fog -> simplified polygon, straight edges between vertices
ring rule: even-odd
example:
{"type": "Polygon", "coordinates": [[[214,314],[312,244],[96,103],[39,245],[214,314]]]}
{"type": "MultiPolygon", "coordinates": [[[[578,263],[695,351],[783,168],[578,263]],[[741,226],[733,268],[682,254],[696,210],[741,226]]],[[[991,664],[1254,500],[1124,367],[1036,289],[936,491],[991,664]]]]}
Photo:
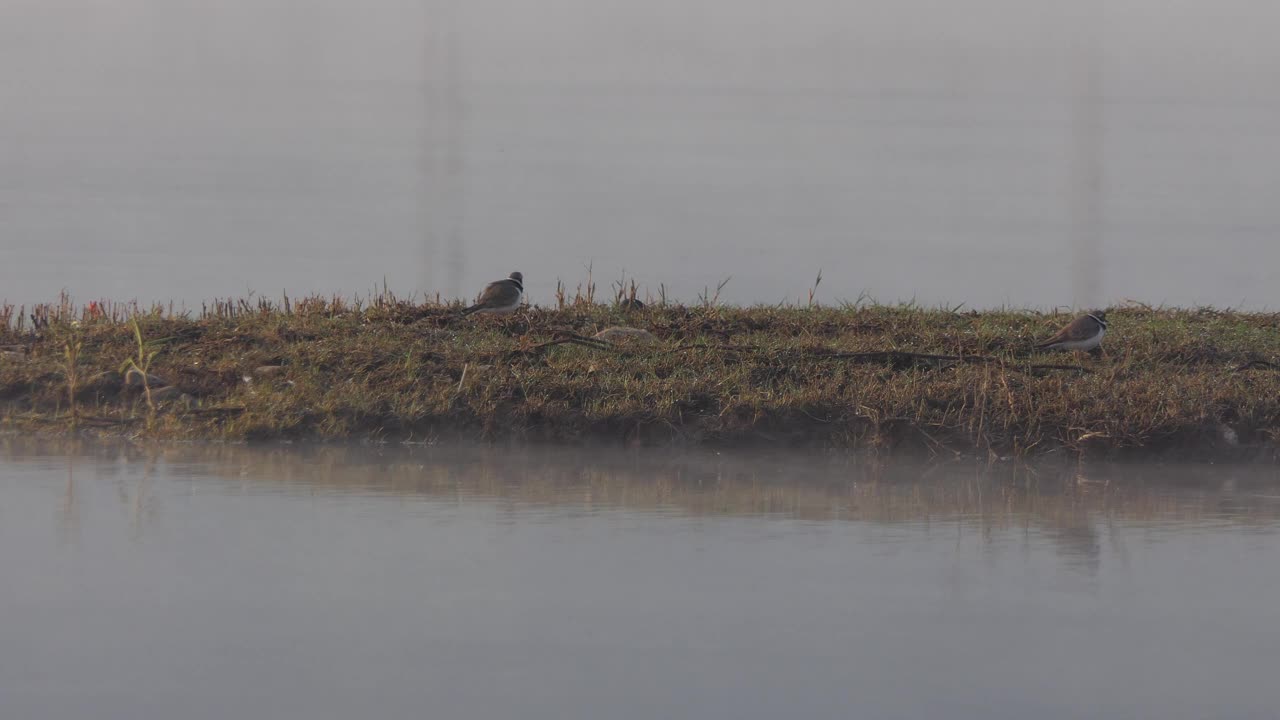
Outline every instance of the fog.
{"type": "Polygon", "coordinates": [[[545,0],[309,2],[6,2],[0,8],[0,295],[13,303],[47,300],[64,288],[78,298],[198,301],[226,295],[366,291],[385,280],[396,291],[470,295],[485,281],[522,269],[534,303],[549,304],[557,278],[575,286],[591,267],[601,288],[624,272],[656,294],[659,282],[684,300],[732,275],[721,298],[734,302],[776,302],[802,295],[822,268],[821,301],[857,298],[1039,307],[1140,301],[1274,307],[1280,300],[1270,269],[1280,263],[1280,211],[1273,199],[1280,168],[1280,57],[1272,38],[1280,10],[1264,2],[1054,2],[1031,0],[834,2],[545,0]]]}

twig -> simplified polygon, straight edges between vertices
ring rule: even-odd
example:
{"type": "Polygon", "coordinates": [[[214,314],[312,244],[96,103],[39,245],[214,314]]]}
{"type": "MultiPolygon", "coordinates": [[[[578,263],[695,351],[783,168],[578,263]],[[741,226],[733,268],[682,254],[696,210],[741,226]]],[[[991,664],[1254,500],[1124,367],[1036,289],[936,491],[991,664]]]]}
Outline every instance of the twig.
{"type": "Polygon", "coordinates": [[[93,426],[127,425],[136,423],[140,421],[138,418],[115,418],[96,416],[81,416],[79,419],[80,423],[93,426]]]}
{"type": "Polygon", "coordinates": [[[613,345],[608,342],[571,333],[562,333],[560,337],[554,339],[523,350],[517,350],[512,353],[513,356],[524,355],[535,355],[555,346],[565,344],[573,344],[599,350],[613,350],[613,345]]]}
{"type": "Polygon", "coordinates": [[[222,407],[200,408],[189,410],[186,414],[193,415],[225,415],[243,413],[247,411],[247,407],[241,406],[231,406],[229,407],[222,407]]]}
{"type": "Polygon", "coordinates": [[[1087,373],[1092,371],[1084,366],[1055,364],[1037,364],[1023,365],[1009,362],[1001,358],[975,355],[944,355],[908,352],[904,351],[872,351],[874,352],[815,354],[815,358],[826,359],[848,360],[865,363],[873,363],[891,361],[917,363],[922,361],[943,362],[955,364],[992,364],[1007,368],[1033,370],[1061,370],[1087,373]]]}
{"type": "Polygon", "coordinates": [[[454,394],[455,397],[462,392],[465,382],[467,374],[469,367],[469,363],[464,363],[464,367],[461,374],[459,382],[454,394]]]}
{"type": "Polygon", "coordinates": [[[757,352],[762,351],[762,348],[755,346],[740,346],[724,344],[707,344],[687,343],[672,348],[672,352],[680,352],[688,350],[701,349],[716,349],[731,352],[757,352]]]}
{"type": "Polygon", "coordinates": [[[935,456],[939,454],[938,449],[944,450],[954,455],[961,455],[960,451],[954,450],[935,438],[918,425],[913,425],[914,429],[926,439],[926,444],[929,448],[931,453],[935,456]]]}
{"type": "Polygon", "coordinates": [[[996,358],[985,358],[981,356],[965,356],[926,354],[902,351],[872,351],[868,352],[848,353],[812,353],[816,358],[850,360],[868,362],[878,362],[888,360],[922,360],[964,362],[977,362],[994,361],[996,358]]]}
{"type": "MultiPolygon", "coordinates": [[[[815,360],[843,360],[868,364],[891,362],[901,366],[916,365],[926,362],[947,363],[951,365],[938,365],[943,368],[956,364],[992,364],[1007,368],[1023,370],[1059,370],[1086,373],[1093,372],[1087,367],[1076,365],[1050,364],[1036,364],[1024,365],[1013,363],[998,357],[974,355],[946,355],[910,352],[906,351],[876,351],[849,353],[834,353],[807,351],[799,351],[800,356],[815,360]]],[[[762,348],[754,346],[717,345],[711,344],[684,344],[671,349],[675,352],[697,349],[716,349],[728,352],[764,352],[762,348]]]]}

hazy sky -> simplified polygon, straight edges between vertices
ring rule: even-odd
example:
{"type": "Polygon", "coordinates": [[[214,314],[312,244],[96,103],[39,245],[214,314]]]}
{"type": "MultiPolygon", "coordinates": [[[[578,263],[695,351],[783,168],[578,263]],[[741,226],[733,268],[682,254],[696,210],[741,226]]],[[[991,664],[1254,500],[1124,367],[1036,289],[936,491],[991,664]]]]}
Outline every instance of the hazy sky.
{"type": "Polygon", "coordinates": [[[625,270],[652,287],[663,281],[686,298],[730,274],[729,298],[747,303],[798,295],[822,266],[831,296],[1049,305],[1140,297],[1153,301],[1280,304],[1260,260],[1279,264],[1280,211],[1273,202],[1280,159],[1280,47],[1272,41],[1280,6],[1263,1],[1133,0],[1094,3],[1038,0],[911,1],[607,0],[142,1],[48,2],[2,0],[0,9],[0,167],[0,296],[29,302],[67,288],[80,296],[195,299],[246,292],[354,292],[386,279],[403,290],[469,294],[481,282],[523,267],[537,301],[547,302],[556,278],[578,281],[589,263],[609,278],[625,270]],[[1091,221],[1102,223],[1096,288],[1065,277],[1034,278],[1025,269],[1076,263],[1091,221]],[[1091,212],[1081,195],[1093,155],[1103,177],[1091,212]],[[1102,101],[1085,105],[1091,57],[1102,101]]]}
{"type": "Polygon", "coordinates": [[[500,84],[600,82],[615,84],[755,84],[772,79],[787,85],[879,87],[896,82],[945,83],[949,89],[1025,84],[1024,90],[1048,90],[1053,77],[1035,76],[1069,64],[1082,27],[1099,32],[1116,82],[1146,87],[1149,93],[1267,94],[1275,91],[1252,84],[1277,79],[1280,55],[1273,40],[1280,9],[1267,0],[1087,0],[1082,2],[1055,0],[871,0],[852,4],[838,0],[811,0],[782,4],[768,0],[376,0],[364,4],[328,0],[200,2],[193,0],[106,0],[70,2],[6,0],[0,4],[0,77],[8,91],[43,86],[82,88],[86,82],[157,89],[178,81],[218,85],[286,82],[304,85],[420,83],[423,38],[437,19],[451,17],[462,37],[470,81],[500,84]]]}

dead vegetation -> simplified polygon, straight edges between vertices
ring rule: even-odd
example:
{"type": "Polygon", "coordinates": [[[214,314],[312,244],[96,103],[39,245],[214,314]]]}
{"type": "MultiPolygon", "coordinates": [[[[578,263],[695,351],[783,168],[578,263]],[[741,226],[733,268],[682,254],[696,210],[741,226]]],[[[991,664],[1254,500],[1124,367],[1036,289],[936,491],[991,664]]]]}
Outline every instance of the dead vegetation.
{"type": "Polygon", "coordinates": [[[973,312],[864,304],[833,309],[817,305],[739,308],[720,305],[713,290],[694,307],[636,302],[633,287],[619,287],[612,306],[562,297],[555,309],[529,308],[505,318],[461,318],[458,305],[418,302],[384,293],[357,301],[323,297],[221,301],[188,315],[171,308],[64,302],[32,309],[0,306],[0,422],[12,429],[222,439],[368,438],[421,440],[444,436],[572,441],[603,439],[642,444],[759,443],[825,447],[917,448],[937,453],[1038,454],[1061,451],[1105,454],[1130,450],[1270,454],[1280,435],[1280,315],[1213,310],[1111,309],[1112,329],[1099,356],[1033,354],[1030,347],[1065,322],[1066,315],[1015,311],[973,312]],[[637,328],[652,342],[613,342],[591,336],[609,328],[637,328]]]}

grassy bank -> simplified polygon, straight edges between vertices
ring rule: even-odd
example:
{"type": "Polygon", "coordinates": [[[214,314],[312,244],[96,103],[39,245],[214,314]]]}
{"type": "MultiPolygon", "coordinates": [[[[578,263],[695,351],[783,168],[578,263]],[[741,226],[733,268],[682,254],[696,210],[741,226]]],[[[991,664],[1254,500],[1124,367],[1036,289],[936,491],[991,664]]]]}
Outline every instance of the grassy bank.
{"type": "Polygon", "coordinates": [[[1031,353],[1030,347],[1070,319],[1068,315],[1021,312],[959,312],[898,306],[754,308],[662,306],[630,311],[584,302],[561,302],[557,309],[529,308],[510,318],[459,317],[456,306],[416,303],[384,295],[361,302],[326,299],[221,302],[195,313],[64,304],[30,309],[0,308],[0,422],[9,429],[234,440],[368,438],[425,440],[442,436],[643,443],[781,444],[1015,454],[1176,450],[1190,454],[1271,454],[1280,444],[1280,314],[1115,307],[1103,356],[1031,353]],[[615,324],[645,329],[655,339],[594,343],[582,339],[615,324]]]}

